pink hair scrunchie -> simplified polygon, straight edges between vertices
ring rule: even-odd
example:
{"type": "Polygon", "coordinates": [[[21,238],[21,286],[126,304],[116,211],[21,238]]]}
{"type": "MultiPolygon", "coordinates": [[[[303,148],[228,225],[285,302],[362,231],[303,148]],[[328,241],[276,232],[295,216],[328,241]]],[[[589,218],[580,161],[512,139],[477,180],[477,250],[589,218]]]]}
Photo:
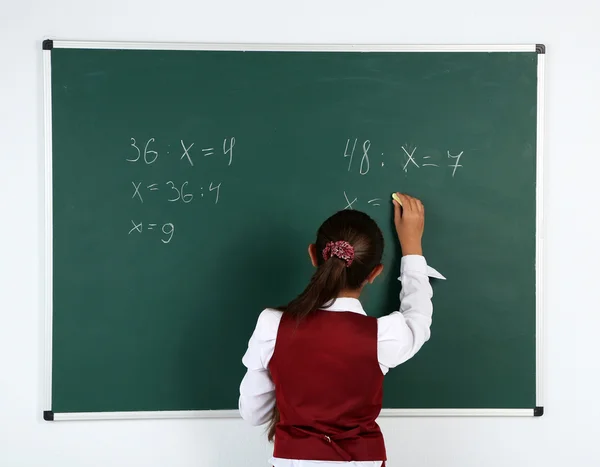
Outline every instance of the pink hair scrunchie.
{"type": "Polygon", "coordinates": [[[353,246],[349,243],[345,241],[338,241],[334,242],[328,242],[323,250],[322,254],[325,261],[334,256],[346,262],[346,267],[350,267],[354,259],[355,254],[353,246]]]}

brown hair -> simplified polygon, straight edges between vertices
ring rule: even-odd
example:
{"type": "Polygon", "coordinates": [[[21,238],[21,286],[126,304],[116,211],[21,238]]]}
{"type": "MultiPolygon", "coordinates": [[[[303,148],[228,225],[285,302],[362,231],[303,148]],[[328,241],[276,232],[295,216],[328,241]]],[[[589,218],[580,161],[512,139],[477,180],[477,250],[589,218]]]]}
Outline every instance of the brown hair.
{"type": "MultiPolygon", "coordinates": [[[[278,308],[283,313],[294,317],[299,321],[318,309],[324,308],[344,290],[356,290],[361,288],[371,272],[381,263],[384,246],[384,242],[382,233],[375,221],[366,214],[355,210],[343,210],[329,217],[318,229],[315,243],[317,259],[317,267],[304,291],[286,305],[278,308]],[[334,256],[324,259],[322,253],[328,242],[347,241],[354,249],[354,258],[349,268],[344,260],[334,256]]],[[[275,406],[268,429],[268,440],[273,441],[276,426],[279,421],[279,411],[275,406]]]]}

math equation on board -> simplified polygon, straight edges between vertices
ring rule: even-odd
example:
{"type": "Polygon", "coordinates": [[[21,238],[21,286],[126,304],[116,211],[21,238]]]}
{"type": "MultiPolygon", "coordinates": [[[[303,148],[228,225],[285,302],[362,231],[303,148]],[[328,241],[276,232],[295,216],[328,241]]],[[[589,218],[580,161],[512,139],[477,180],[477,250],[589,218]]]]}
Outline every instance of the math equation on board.
{"type": "MultiPolygon", "coordinates": [[[[169,203],[180,203],[188,205],[202,201],[218,205],[223,182],[219,180],[212,180],[205,185],[194,185],[187,180],[174,180],[170,179],[160,180],[144,176],[144,166],[151,166],[163,160],[170,164],[182,164],[193,170],[197,166],[201,165],[204,158],[218,157],[227,168],[234,164],[234,149],[236,142],[235,137],[224,138],[218,145],[197,146],[195,142],[181,140],[175,145],[175,149],[171,149],[171,144],[167,144],[165,150],[159,150],[159,142],[152,138],[142,142],[132,137],[129,144],[129,153],[125,159],[126,164],[139,164],[140,172],[140,178],[130,181],[131,200],[139,205],[155,202],[161,198],[169,203]]],[[[144,219],[134,218],[129,226],[128,235],[144,235],[158,233],[163,244],[169,244],[173,240],[176,230],[175,223],[171,220],[144,219]]]]}
{"type": "MultiPolygon", "coordinates": [[[[130,138],[128,152],[124,162],[128,164],[138,164],[140,171],[140,177],[130,182],[131,200],[139,205],[163,200],[173,204],[192,205],[200,202],[218,205],[223,185],[222,180],[211,180],[204,184],[196,184],[185,179],[158,179],[144,176],[144,167],[156,164],[163,160],[170,164],[182,164],[191,171],[200,166],[205,158],[219,158],[225,167],[234,166],[234,150],[237,142],[234,136],[220,139],[217,145],[200,145],[195,142],[181,140],[161,146],[154,138],[139,142],[136,138],[130,138]]],[[[386,156],[397,158],[401,162],[399,171],[405,174],[417,170],[444,170],[448,176],[454,178],[458,176],[463,166],[464,151],[459,150],[441,149],[437,156],[419,152],[419,147],[405,144],[399,146],[396,154],[386,156]]],[[[339,156],[346,170],[362,177],[374,172],[374,167],[385,167],[384,153],[377,151],[375,145],[368,139],[348,138],[341,146],[339,156]]],[[[128,230],[128,235],[158,235],[161,243],[166,244],[172,243],[176,230],[176,226],[172,219],[148,219],[132,218],[128,230]]],[[[349,189],[340,193],[340,205],[345,209],[365,208],[364,200],[358,200],[349,189]]],[[[382,205],[382,199],[389,199],[389,192],[367,200],[367,207],[377,207],[382,205]]]]}
{"type": "MultiPolygon", "coordinates": [[[[436,158],[429,154],[421,155],[418,151],[418,146],[406,145],[399,145],[400,149],[394,157],[399,157],[402,164],[401,172],[406,174],[410,171],[417,170],[446,170],[450,177],[455,178],[457,171],[463,167],[462,162],[464,151],[455,151],[445,150],[446,155],[436,158]]],[[[343,147],[343,158],[347,165],[347,172],[354,172],[363,177],[372,171],[372,167],[380,164],[380,168],[385,166],[383,159],[384,154],[373,150],[371,140],[367,139],[361,141],[357,138],[348,138],[343,147]],[[373,156],[381,154],[380,159],[373,156]]],[[[340,198],[343,203],[343,209],[355,209],[355,205],[359,203],[358,198],[351,195],[348,191],[343,191],[340,198]]],[[[375,197],[367,201],[367,205],[375,207],[381,206],[382,198],[375,197]]],[[[384,199],[389,199],[389,194],[386,194],[384,199]]]]}

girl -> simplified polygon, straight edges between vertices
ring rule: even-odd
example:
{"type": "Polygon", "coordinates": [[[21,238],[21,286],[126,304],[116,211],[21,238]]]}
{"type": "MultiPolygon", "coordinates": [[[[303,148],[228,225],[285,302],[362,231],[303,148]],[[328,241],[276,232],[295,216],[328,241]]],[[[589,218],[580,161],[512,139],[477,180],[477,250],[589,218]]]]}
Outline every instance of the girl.
{"type": "Polygon", "coordinates": [[[428,276],[444,278],[427,266],[422,253],[421,241],[424,228],[424,207],[418,199],[398,193],[402,206],[394,200],[394,221],[403,254],[400,275],[403,287],[400,296],[400,311],[377,319],[366,315],[358,299],[365,285],[373,282],[382,271],[383,236],[376,223],[366,214],[353,210],[344,210],[327,219],[319,229],[315,243],[310,245],[308,251],[316,270],[305,290],[288,304],[280,309],[266,309],[261,314],[242,361],[247,370],[240,387],[239,409],[242,417],[254,426],[270,422],[269,439],[274,441],[273,467],[380,467],[385,465],[386,451],[383,437],[376,420],[382,406],[382,382],[388,370],[410,359],[429,338],[432,319],[432,291],[428,276]]]}

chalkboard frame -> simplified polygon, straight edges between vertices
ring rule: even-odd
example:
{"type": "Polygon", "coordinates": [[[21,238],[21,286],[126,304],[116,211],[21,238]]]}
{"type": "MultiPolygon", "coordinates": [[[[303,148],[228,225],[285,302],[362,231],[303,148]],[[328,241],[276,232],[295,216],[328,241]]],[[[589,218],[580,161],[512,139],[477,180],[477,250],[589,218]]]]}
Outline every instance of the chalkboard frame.
{"type": "Polygon", "coordinates": [[[544,412],[543,392],[544,388],[544,225],[543,185],[545,94],[544,90],[545,46],[541,44],[499,45],[476,44],[472,45],[433,45],[315,44],[234,44],[202,43],[76,41],[47,39],[42,41],[43,59],[43,100],[45,185],[44,190],[44,288],[43,305],[44,309],[43,420],[50,421],[124,419],[218,418],[239,418],[238,410],[117,412],[75,413],[56,413],[52,411],[52,346],[53,324],[53,247],[52,120],[51,50],[55,48],[201,51],[270,51],[293,52],[422,52],[478,52],[482,53],[505,52],[534,52],[538,53],[537,78],[536,188],[536,408],[529,409],[382,409],[381,416],[399,416],[488,417],[541,416],[544,412]]]}

